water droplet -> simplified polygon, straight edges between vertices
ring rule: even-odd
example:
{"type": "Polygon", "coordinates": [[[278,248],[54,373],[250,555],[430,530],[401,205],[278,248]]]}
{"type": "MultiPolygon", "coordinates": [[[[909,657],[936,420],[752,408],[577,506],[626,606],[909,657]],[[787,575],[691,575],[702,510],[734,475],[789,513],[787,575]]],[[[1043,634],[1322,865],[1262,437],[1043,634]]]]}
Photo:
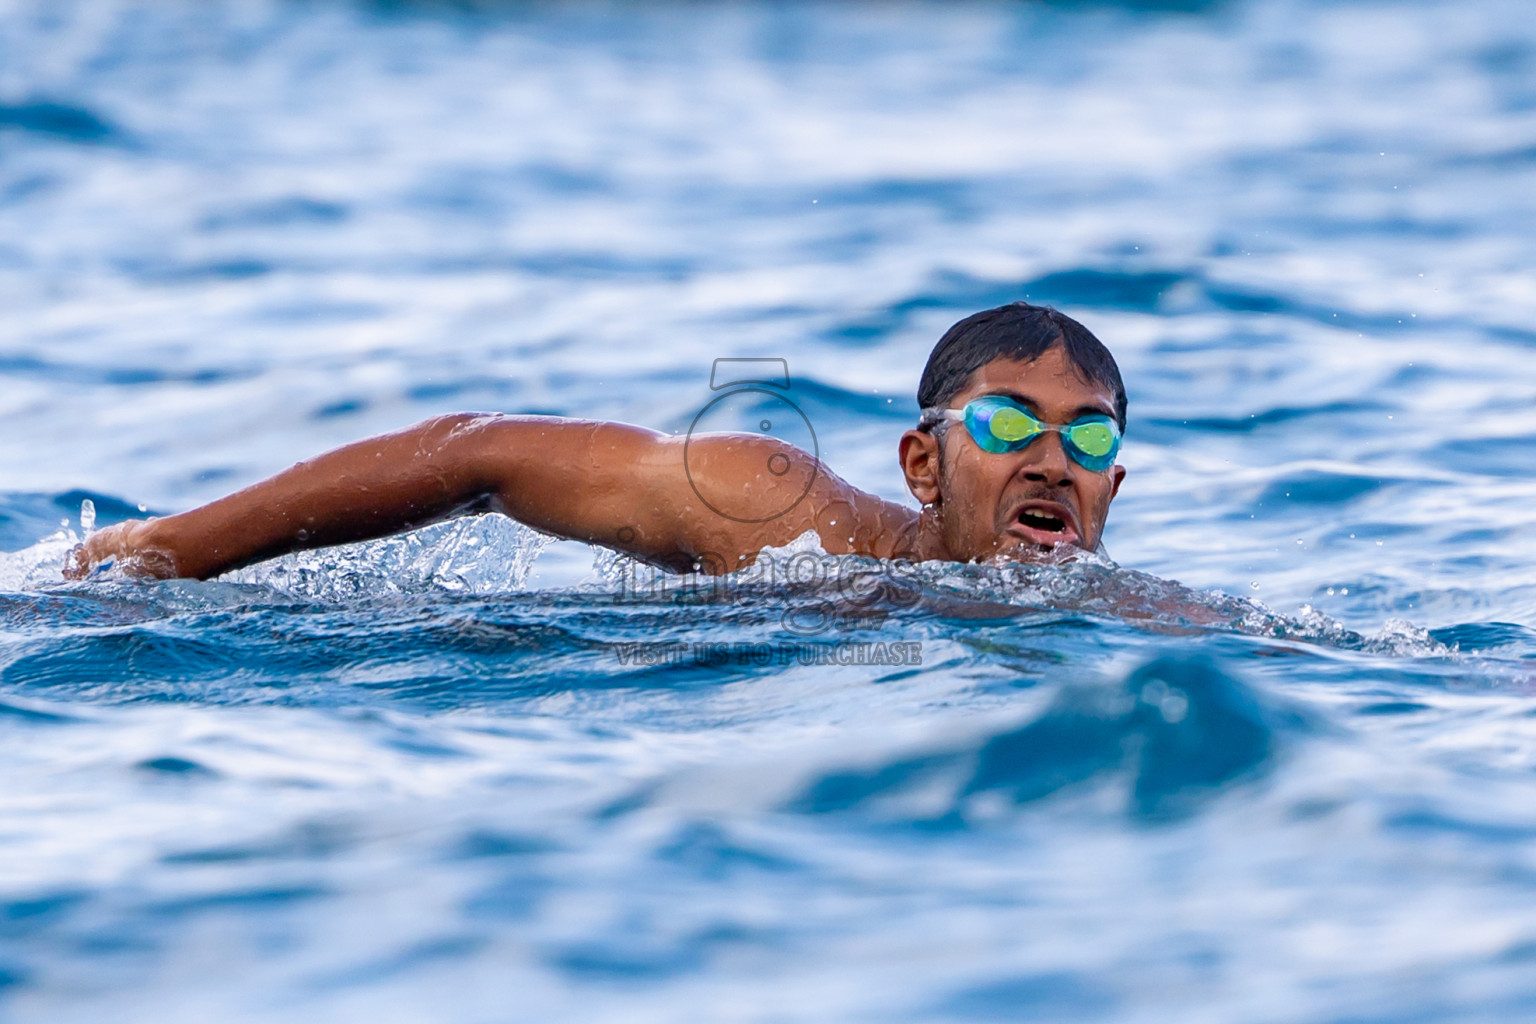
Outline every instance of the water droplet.
{"type": "Polygon", "coordinates": [[[87,534],[95,530],[96,512],[93,501],[88,498],[81,501],[80,522],[82,532],[87,534]]]}
{"type": "Polygon", "coordinates": [[[1257,581],[1251,581],[1251,588],[1256,590],[1260,589],[1260,583],[1257,581]]]}
{"type": "Polygon", "coordinates": [[[1326,591],[1327,595],[1331,596],[1335,594],[1335,588],[1329,586],[1326,591]]]}

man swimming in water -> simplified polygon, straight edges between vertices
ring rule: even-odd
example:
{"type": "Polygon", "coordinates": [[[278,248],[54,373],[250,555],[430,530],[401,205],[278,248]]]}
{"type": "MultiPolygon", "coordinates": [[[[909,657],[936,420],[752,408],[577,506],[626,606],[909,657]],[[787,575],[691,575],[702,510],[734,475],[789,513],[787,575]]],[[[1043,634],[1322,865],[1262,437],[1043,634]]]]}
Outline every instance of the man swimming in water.
{"type": "Polygon", "coordinates": [[[919,384],[920,422],[899,441],[898,457],[919,511],[859,491],[793,445],[768,437],[733,432],[676,437],[624,424],[540,416],[457,413],[329,452],[208,505],[168,517],[126,521],[96,532],[77,548],[65,575],[78,579],[109,559],[132,575],[205,579],[283,553],[386,536],[464,514],[500,512],[547,533],[604,546],[676,571],[730,572],[751,565],[758,554],[814,530],[827,553],[919,560],[1034,560],[1098,548],[1109,507],[1126,473],[1115,461],[1125,423],[1126,395],[1114,357],[1083,325],[1051,308],[1015,303],[971,315],[950,328],[932,351],[919,384]],[[700,493],[739,495],[735,509],[763,509],[762,521],[721,515],[701,499],[700,493]]]}

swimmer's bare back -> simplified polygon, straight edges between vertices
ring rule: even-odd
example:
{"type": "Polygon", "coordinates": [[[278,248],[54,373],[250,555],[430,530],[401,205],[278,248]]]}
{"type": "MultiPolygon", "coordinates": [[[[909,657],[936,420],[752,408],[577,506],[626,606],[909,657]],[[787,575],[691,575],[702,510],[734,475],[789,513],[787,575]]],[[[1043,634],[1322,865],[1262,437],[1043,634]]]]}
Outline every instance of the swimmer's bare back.
{"type": "Polygon", "coordinates": [[[763,547],[782,545],[813,529],[829,553],[913,558],[919,513],[853,488],[799,449],[769,437],[744,434],[673,436],[622,424],[545,417],[461,414],[442,417],[326,453],[208,505],[175,515],[121,523],[96,532],[77,548],[65,576],[80,579],[109,559],[134,576],[206,578],[288,552],[382,537],[465,514],[498,512],[556,536],[602,545],[678,571],[730,572],[750,564],[763,547]]]}

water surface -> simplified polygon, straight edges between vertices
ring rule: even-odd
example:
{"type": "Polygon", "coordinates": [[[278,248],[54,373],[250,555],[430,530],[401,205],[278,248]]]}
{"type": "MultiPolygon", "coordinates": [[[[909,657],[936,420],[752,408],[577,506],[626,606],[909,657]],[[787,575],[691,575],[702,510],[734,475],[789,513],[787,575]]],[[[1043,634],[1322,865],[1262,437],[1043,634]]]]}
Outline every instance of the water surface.
{"type": "Polygon", "coordinates": [[[725,1020],[1501,1021],[1526,1018],[1536,1002],[1536,751],[1535,420],[1536,30],[1517,2],[808,4],[79,3],[0,5],[0,928],[0,1017],[14,1021],[725,1020]],[[1116,352],[1129,387],[1128,475],[1105,536],[1115,567],[900,569],[809,558],[822,572],[788,586],[649,584],[610,558],[488,519],[246,571],[209,583],[57,580],[87,497],[101,522],[194,506],[339,443],[465,408],[601,416],[682,432],[707,404],[716,357],[781,357],[823,458],[858,486],[906,501],[894,454],[926,352],[949,323],[978,308],[1027,296],[1079,316],[1116,352]],[[851,597],[839,581],[862,572],[880,585],[851,597]]]}

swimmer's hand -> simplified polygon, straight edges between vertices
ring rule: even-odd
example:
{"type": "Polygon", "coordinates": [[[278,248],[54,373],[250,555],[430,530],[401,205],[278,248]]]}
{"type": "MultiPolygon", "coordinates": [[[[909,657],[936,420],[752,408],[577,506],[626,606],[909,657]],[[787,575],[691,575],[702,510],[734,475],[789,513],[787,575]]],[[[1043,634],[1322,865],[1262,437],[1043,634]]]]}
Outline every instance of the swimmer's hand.
{"type": "Polygon", "coordinates": [[[94,532],[72,550],[63,571],[65,579],[82,580],[111,564],[133,577],[166,579],[179,576],[174,558],[161,546],[157,545],[154,537],[157,519],[144,520],[128,520],[94,532]]]}

